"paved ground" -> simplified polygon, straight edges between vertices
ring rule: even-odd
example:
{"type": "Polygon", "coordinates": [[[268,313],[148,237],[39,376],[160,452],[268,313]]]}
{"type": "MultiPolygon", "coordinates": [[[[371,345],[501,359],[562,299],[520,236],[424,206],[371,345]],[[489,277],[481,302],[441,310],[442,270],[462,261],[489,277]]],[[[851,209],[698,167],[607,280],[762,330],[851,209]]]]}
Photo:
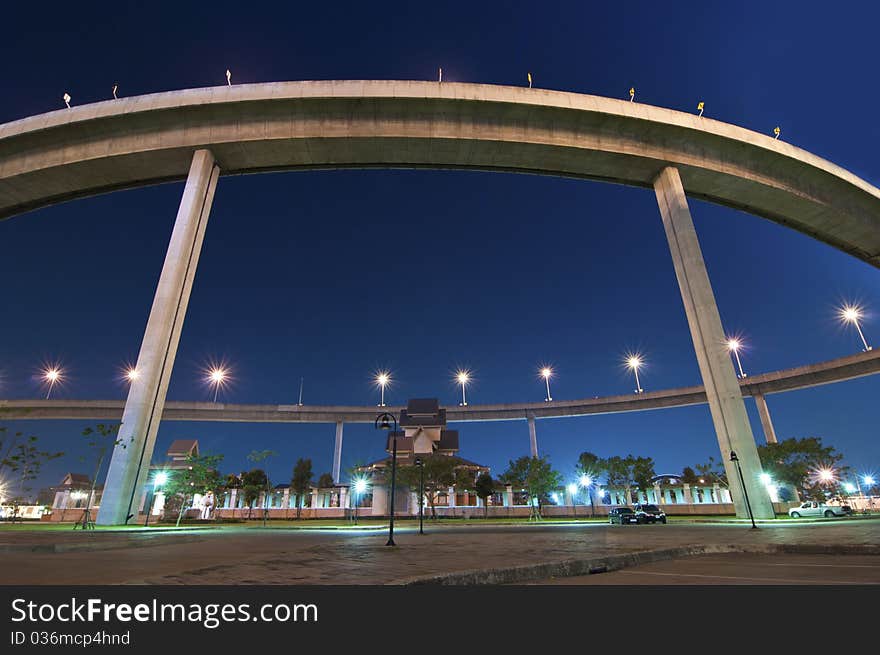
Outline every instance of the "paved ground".
{"type": "Polygon", "coordinates": [[[880,585],[880,556],[867,556],[799,555],[795,554],[777,555],[742,553],[698,555],[686,558],[645,564],[634,567],[595,575],[549,578],[529,584],[546,585],[747,585],[833,584],[838,585],[865,584],[880,585]]]}
{"type": "Polygon", "coordinates": [[[479,569],[513,567],[545,562],[560,562],[699,545],[723,548],[731,545],[755,547],[786,544],[808,544],[826,548],[848,545],[880,546],[880,519],[839,520],[805,523],[785,521],[752,530],[746,524],[710,523],[631,526],[612,526],[602,523],[570,525],[464,525],[428,526],[426,535],[420,535],[411,527],[402,527],[395,533],[397,548],[386,547],[387,531],[304,530],[263,529],[229,526],[221,529],[179,532],[41,532],[8,530],[0,525],[0,549],[3,559],[0,582],[10,584],[384,584],[420,577],[479,569]],[[69,552],[40,552],[55,548],[69,552]]]}

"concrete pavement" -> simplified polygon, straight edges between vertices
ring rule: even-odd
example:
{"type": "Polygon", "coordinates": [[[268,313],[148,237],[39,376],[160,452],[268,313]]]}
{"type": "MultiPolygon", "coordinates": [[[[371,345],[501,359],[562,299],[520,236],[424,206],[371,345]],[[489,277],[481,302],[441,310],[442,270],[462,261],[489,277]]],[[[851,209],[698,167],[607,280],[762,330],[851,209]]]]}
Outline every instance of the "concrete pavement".
{"type": "Polygon", "coordinates": [[[563,569],[568,563],[678,549],[782,548],[788,546],[827,552],[830,560],[849,549],[880,553],[880,519],[802,523],[783,521],[753,530],[746,525],[714,523],[624,526],[590,523],[575,525],[427,525],[427,535],[420,535],[409,522],[395,531],[396,548],[386,547],[386,531],[296,530],[225,527],[213,530],[153,533],[96,531],[88,534],[70,531],[38,532],[0,529],[0,545],[54,544],[71,545],[89,543],[94,549],[63,552],[5,550],[0,578],[3,584],[395,584],[424,580],[452,583],[462,576],[473,582],[493,582],[472,572],[520,569],[523,573],[506,582],[524,582],[548,577],[527,568],[540,563],[563,569]]]}

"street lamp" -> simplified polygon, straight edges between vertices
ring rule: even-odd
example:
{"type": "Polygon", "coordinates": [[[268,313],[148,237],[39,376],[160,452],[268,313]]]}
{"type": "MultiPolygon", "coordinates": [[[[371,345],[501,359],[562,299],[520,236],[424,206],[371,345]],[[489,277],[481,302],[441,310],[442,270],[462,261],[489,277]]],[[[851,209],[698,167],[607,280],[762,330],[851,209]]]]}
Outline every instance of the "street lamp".
{"type": "Polygon", "coordinates": [[[126,370],[125,376],[130,383],[132,383],[138,379],[140,375],[140,373],[135,367],[131,367],[126,370]]]}
{"type": "Polygon", "coordinates": [[[727,347],[729,351],[733,353],[738,367],[739,373],[738,378],[745,378],[746,376],[743,370],[739,354],[739,350],[743,346],[740,340],[736,338],[730,338],[727,342],[727,347]]]}
{"type": "Polygon", "coordinates": [[[590,476],[586,474],[581,474],[579,481],[580,486],[584,489],[590,500],[591,510],[591,518],[595,518],[595,511],[593,497],[592,493],[590,491],[590,487],[594,484],[590,476]]]}
{"type": "Polygon", "coordinates": [[[359,504],[361,495],[366,491],[367,485],[367,481],[362,477],[355,479],[353,486],[354,492],[354,524],[357,525],[359,504]]]}
{"type": "Polygon", "coordinates": [[[206,380],[214,389],[213,402],[216,402],[219,389],[224,386],[228,378],[228,372],[223,366],[214,366],[208,371],[206,380]]]}
{"type": "Polygon", "coordinates": [[[392,467],[391,488],[390,511],[389,536],[386,546],[395,546],[393,538],[394,522],[396,479],[397,441],[397,419],[392,413],[384,412],[378,415],[374,423],[374,428],[389,431],[392,442],[392,467]]]}
{"type": "Polygon", "coordinates": [[[863,316],[861,308],[853,305],[844,305],[839,311],[839,316],[842,321],[848,323],[852,323],[856,328],[864,347],[864,351],[868,351],[872,350],[872,347],[868,345],[860,326],[860,320],[863,316]]]}
{"type": "Polygon", "coordinates": [[[626,365],[634,372],[636,384],[636,393],[643,393],[643,389],[641,387],[638,372],[639,368],[643,365],[643,361],[638,354],[634,354],[627,357],[626,361],[626,365]]]}
{"type": "Polygon", "coordinates": [[[576,500],[575,500],[578,487],[576,483],[570,483],[567,488],[569,495],[572,500],[573,514],[573,518],[576,518],[576,500]]]}
{"type": "Polygon", "coordinates": [[[424,534],[423,527],[423,507],[424,485],[424,461],[420,458],[415,458],[414,463],[420,470],[419,502],[419,534],[424,534]]]}
{"type": "Polygon", "coordinates": [[[544,379],[546,388],[546,395],[545,402],[549,402],[552,401],[550,390],[549,381],[553,373],[553,369],[548,366],[544,366],[540,371],[540,376],[544,379]]]}
{"type": "Polygon", "coordinates": [[[148,499],[146,516],[145,520],[144,527],[148,526],[150,516],[155,500],[155,496],[159,490],[167,481],[168,477],[167,473],[160,471],[155,474],[153,482],[153,491],[149,499],[148,499]]]}
{"type": "Polygon", "coordinates": [[[58,368],[53,366],[43,370],[43,378],[44,382],[48,383],[48,389],[46,399],[48,400],[55,384],[61,381],[63,377],[62,371],[58,368]]]}
{"type": "Polygon", "coordinates": [[[754,519],[747,491],[738,457],[734,451],[730,451],[730,461],[735,463],[747,507],[753,530],[757,528],[754,519]]]}
{"type": "Polygon", "coordinates": [[[470,380],[470,371],[466,370],[459,370],[456,374],[456,379],[457,383],[461,386],[462,396],[462,401],[459,406],[467,406],[466,395],[465,391],[466,387],[470,380]]]}
{"type": "Polygon", "coordinates": [[[379,407],[384,407],[386,406],[384,398],[385,388],[391,384],[391,375],[389,371],[380,371],[375,374],[374,382],[381,391],[379,407]]]}

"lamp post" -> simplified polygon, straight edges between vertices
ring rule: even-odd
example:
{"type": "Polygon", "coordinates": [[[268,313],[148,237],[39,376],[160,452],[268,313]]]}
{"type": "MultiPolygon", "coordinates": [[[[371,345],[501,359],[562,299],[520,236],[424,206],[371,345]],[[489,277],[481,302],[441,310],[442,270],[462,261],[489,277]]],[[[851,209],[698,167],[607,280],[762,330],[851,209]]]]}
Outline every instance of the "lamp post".
{"type": "Polygon", "coordinates": [[[731,451],[730,456],[730,461],[735,463],[740,481],[752,526],[753,530],[757,528],[754,519],[749,499],[740,465],[738,456],[736,455],[735,451],[731,451]]]}
{"type": "Polygon", "coordinates": [[[208,377],[208,381],[214,388],[213,402],[216,403],[219,389],[225,383],[228,373],[223,367],[214,367],[209,372],[208,377]]]}
{"type": "Polygon", "coordinates": [[[860,326],[860,319],[863,317],[861,307],[846,305],[840,309],[839,314],[840,318],[845,322],[852,323],[856,328],[864,347],[864,351],[868,351],[872,350],[872,347],[868,345],[860,326]]]}
{"type": "Polygon", "coordinates": [[[419,534],[424,534],[423,527],[423,511],[424,477],[424,461],[420,458],[416,458],[414,461],[415,465],[419,468],[420,472],[419,499],[419,534]]]}
{"type": "Polygon", "coordinates": [[[546,396],[545,401],[548,402],[552,401],[552,397],[550,391],[549,380],[553,373],[552,368],[548,367],[543,367],[540,372],[541,377],[544,379],[546,387],[546,396]]]}
{"type": "Polygon", "coordinates": [[[392,441],[392,465],[391,488],[390,509],[389,536],[386,546],[396,546],[393,539],[394,523],[396,480],[397,440],[397,419],[392,413],[384,412],[378,415],[374,423],[374,427],[378,429],[389,431],[392,441]]]}
{"type": "Polygon", "coordinates": [[[634,372],[636,384],[636,393],[642,393],[643,389],[641,388],[640,383],[638,372],[639,369],[643,363],[641,357],[638,355],[632,355],[627,358],[627,366],[634,372]]]}
{"type": "Polygon", "coordinates": [[[390,384],[391,380],[390,372],[386,371],[379,371],[376,375],[374,381],[376,385],[380,388],[380,400],[379,407],[384,407],[386,406],[384,398],[385,388],[390,384]]]}
{"type": "Polygon", "coordinates": [[[164,485],[167,481],[167,473],[163,472],[159,472],[155,474],[153,484],[153,490],[148,499],[144,528],[148,526],[151,511],[155,500],[155,496],[163,484],[164,485]]]}
{"type": "Polygon", "coordinates": [[[733,352],[737,364],[739,373],[738,377],[741,378],[747,377],[743,370],[739,354],[739,350],[742,345],[738,338],[730,338],[727,342],[727,346],[729,351],[733,352]]]}
{"type": "Polygon", "coordinates": [[[580,486],[582,486],[590,500],[591,510],[591,518],[595,518],[595,510],[593,496],[590,490],[593,483],[591,478],[588,474],[584,474],[580,476],[579,482],[580,486]]]}
{"type": "Polygon", "coordinates": [[[50,367],[43,371],[43,380],[48,383],[48,389],[46,399],[48,400],[55,384],[61,380],[62,376],[61,370],[55,367],[50,367]]]}
{"type": "Polygon", "coordinates": [[[466,395],[465,391],[466,387],[470,380],[470,372],[467,370],[459,370],[456,374],[456,380],[461,387],[462,395],[462,401],[460,406],[467,406],[466,395]]]}
{"type": "Polygon", "coordinates": [[[367,485],[365,478],[359,478],[355,480],[353,487],[354,491],[354,525],[358,525],[358,513],[360,497],[366,489],[367,485]]]}

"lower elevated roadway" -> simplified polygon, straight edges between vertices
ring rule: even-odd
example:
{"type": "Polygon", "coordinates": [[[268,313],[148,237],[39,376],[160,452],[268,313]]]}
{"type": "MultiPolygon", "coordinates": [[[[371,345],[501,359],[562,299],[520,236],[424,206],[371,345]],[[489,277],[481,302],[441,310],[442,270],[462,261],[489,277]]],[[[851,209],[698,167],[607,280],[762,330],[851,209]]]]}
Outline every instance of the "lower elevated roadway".
{"type": "MultiPolygon", "coordinates": [[[[639,411],[704,404],[708,402],[703,385],[666,390],[583,399],[545,402],[458,406],[447,407],[447,421],[454,422],[519,420],[530,418],[551,418],[639,411]]],[[[373,406],[334,406],[241,404],[177,401],[167,401],[162,420],[180,421],[260,422],[275,423],[373,423],[379,408],[373,406]]],[[[814,364],[746,377],[740,380],[740,386],[744,397],[762,396],[838,382],[880,373],[880,349],[869,351],[814,364]]],[[[121,400],[0,400],[0,420],[20,419],[121,420],[125,401],[121,400]]],[[[384,410],[396,412],[403,408],[388,406],[384,410]]]]}

